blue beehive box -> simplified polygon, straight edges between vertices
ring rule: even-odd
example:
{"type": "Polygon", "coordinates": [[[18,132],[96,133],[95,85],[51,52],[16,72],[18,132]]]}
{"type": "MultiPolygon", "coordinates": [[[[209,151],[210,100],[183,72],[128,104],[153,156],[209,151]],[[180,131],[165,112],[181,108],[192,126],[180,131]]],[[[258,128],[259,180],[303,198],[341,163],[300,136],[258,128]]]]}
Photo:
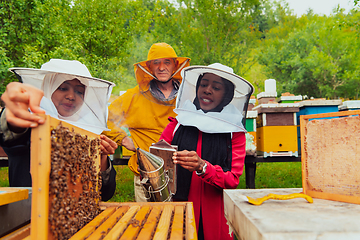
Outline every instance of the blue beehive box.
{"type": "Polygon", "coordinates": [[[338,109],[341,104],[342,106],[342,100],[339,99],[337,100],[313,99],[315,100],[306,100],[298,102],[299,106],[299,112],[296,113],[297,123],[298,149],[299,153],[301,150],[301,146],[300,127],[300,115],[307,115],[325,113],[336,112],[340,111],[338,109]]]}

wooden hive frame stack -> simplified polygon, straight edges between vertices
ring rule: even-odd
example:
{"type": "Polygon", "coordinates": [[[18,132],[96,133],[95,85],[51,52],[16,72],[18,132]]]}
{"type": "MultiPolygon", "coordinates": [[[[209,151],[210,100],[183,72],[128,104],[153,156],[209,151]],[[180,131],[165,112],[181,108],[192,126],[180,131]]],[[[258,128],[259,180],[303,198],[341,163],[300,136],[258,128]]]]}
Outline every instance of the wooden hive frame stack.
{"type": "MultiPolygon", "coordinates": [[[[60,196],[53,193],[53,181],[63,181],[58,178],[53,177],[52,167],[54,164],[50,158],[59,158],[57,145],[63,141],[54,129],[59,128],[67,128],[72,130],[66,132],[70,138],[75,139],[75,135],[79,134],[91,142],[92,141],[98,139],[98,135],[89,132],[53,118],[49,116],[45,116],[46,120],[45,123],[32,130],[31,139],[31,171],[33,188],[32,193],[31,228],[30,224],[6,236],[6,240],[38,240],[69,239],[73,240],[90,239],[135,239],[184,240],[197,239],[196,225],[194,215],[193,206],[191,202],[169,202],[165,203],[161,202],[148,203],[116,203],[92,202],[89,207],[97,211],[92,220],[88,218],[88,223],[80,228],[75,234],[58,236],[52,232],[51,227],[51,211],[54,206],[54,196],[60,196]]],[[[64,166],[61,171],[57,171],[61,176],[65,175],[68,177],[66,181],[67,191],[74,199],[78,200],[78,196],[83,192],[87,192],[92,186],[87,186],[84,191],[84,185],[81,181],[82,177],[73,179],[71,173],[64,174],[64,169],[68,167],[64,166]]],[[[71,229],[73,221],[78,219],[65,204],[62,208],[65,213],[61,214],[62,218],[58,215],[55,217],[61,219],[63,226],[56,226],[63,231],[62,227],[66,226],[71,229]]],[[[96,172],[99,172],[100,155],[99,151],[90,153],[90,155],[94,155],[96,172]]],[[[55,203],[59,202],[61,203],[63,199],[56,199],[55,203]]],[[[91,189],[101,188],[99,184],[91,189]]],[[[64,129],[62,129],[59,135],[63,134],[64,129]]],[[[55,210],[60,212],[60,207],[55,210]]],[[[82,207],[78,207],[78,213],[82,207]]]]}
{"type": "Polygon", "coordinates": [[[159,240],[197,240],[197,235],[192,203],[190,202],[169,202],[165,203],[159,202],[147,202],[141,203],[100,203],[105,210],[93,220],[73,236],[70,240],[97,239],[111,240],[118,239],[122,240],[127,239],[150,240],[154,239],[159,240]]]}
{"type": "Polygon", "coordinates": [[[300,115],[301,146],[302,150],[301,158],[302,166],[302,183],[304,193],[311,196],[311,197],[344,202],[360,204],[360,141],[358,141],[360,137],[360,110],[348,111],[308,115],[300,115]]]}

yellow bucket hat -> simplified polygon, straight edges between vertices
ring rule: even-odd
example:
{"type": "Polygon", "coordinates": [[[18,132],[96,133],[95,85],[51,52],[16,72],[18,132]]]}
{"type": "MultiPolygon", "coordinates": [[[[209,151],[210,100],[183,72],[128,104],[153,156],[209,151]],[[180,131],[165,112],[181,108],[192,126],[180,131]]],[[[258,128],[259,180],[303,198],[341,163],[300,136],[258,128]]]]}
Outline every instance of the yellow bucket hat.
{"type": "Polygon", "coordinates": [[[163,43],[156,43],[152,45],[148,53],[147,60],[134,64],[134,70],[136,78],[140,88],[144,91],[148,89],[149,83],[154,77],[152,71],[147,67],[146,62],[153,60],[164,58],[175,58],[178,63],[177,68],[174,72],[172,78],[176,79],[180,81],[182,80],[180,73],[182,69],[188,66],[190,62],[190,58],[182,57],[178,57],[173,48],[169,44],[161,42],[163,43]]]}

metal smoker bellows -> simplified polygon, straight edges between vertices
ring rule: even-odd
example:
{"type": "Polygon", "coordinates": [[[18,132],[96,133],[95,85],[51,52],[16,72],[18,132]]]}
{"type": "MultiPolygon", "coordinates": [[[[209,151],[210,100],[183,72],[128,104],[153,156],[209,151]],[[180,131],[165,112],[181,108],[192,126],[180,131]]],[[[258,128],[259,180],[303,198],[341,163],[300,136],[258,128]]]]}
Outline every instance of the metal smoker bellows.
{"type": "Polygon", "coordinates": [[[139,171],[142,178],[141,183],[145,190],[146,197],[148,202],[167,202],[171,201],[172,197],[169,187],[169,177],[166,170],[164,172],[164,160],[161,158],[153,154],[143,150],[137,147],[137,153],[139,165],[139,171]]]}

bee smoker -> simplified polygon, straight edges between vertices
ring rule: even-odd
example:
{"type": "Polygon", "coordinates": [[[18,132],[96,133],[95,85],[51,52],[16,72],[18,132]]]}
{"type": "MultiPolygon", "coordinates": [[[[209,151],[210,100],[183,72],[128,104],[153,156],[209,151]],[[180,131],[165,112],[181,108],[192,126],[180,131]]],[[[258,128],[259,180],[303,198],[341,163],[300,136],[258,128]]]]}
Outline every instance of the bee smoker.
{"type": "Polygon", "coordinates": [[[141,183],[145,191],[145,194],[148,202],[171,202],[172,196],[169,186],[169,177],[168,172],[164,170],[164,161],[162,158],[155,155],[149,152],[143,150],[138,147],[136,151],[138,159],[139,167],[139,171],[142,179],[141,183]]]}

